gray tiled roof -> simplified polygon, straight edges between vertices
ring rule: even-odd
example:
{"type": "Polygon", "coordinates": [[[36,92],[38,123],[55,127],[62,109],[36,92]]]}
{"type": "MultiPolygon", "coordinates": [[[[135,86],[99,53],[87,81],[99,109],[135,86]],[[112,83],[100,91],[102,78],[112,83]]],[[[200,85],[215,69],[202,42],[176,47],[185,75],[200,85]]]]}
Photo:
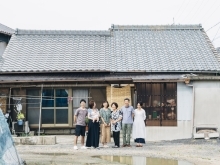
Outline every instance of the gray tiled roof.
{"type": "Polygon", "coordinates": [[[3,65],[1,68],[2,71],[35,71],[80,71],[91,70],[105,71],[105,67],[106,63],[105,57],[109,51],[109,42],[106,38],[111,35],[106,36],[106,33],[110,34],[110,32],[108,31],[93,32],[89,31],[75,31],[65,34],[63,34],[67,31],[60,31],[54,35],[54,30],[52,33],[49,31],[35,31],[33,32],[27,31],[27,34],[22,30],[20,34],[19,30],[16,35],[13,35],[3,55],[4,61],[3,65]]]}
{"type": "Polygon", "coordinates": [[[216,48],[216,49],[218,56],[217,58],[220,59],[220,47],[216,48]]]}
{"type": "Polygon", "coordinates": [[[215,49],[217,50],[217,51],[220,56],[220,47],[219,47],[215,49]]]}
{"type": "Polygon", "coordinates": [[[8,27],[0,23],[0,33],[7,34],[8,35],[12,35],[15,31],[15,30],[8,27]]]}
{"type": "Polygon", "coordinates": [[[117,61],[127,61],[128,65],[117,66],[116,70],[121,70],[125,71],[128,70],[132,71],[134,70],[139,71],[143,70],[150,71],[197,71],[218,70],[220,69],[218,60],[220,59],[217,54],[213,52],[214,48],[211,44],[208,38],[203,30],[201,26],[197,26],[193,25],[194,26],[139,26],[135,27],[129,26],[114,26],[115,33],[114,46],[114,53],[112,53],[117,61]]]}
{"type": "Polygon", "coordinates": [[[130,26],[114,25],[107,31],[67,31],[17,30],[11,39],[3,55],[4,60],[1,61],[0,72],[35,72],[86,71],[98,71],[121,72],[196,72],[209,71],[213,72],[220,71],[220,56],[216,51],[203,29],[200,25],[183,25],[149,26],[130,26]]]}

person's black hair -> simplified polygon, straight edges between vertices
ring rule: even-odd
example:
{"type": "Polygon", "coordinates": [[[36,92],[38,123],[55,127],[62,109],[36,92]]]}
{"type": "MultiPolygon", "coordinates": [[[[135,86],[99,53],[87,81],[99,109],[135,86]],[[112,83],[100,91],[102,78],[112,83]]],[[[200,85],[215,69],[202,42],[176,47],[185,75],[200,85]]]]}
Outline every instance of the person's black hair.
{"type": "Polygon", "coordinates": [[[89,108],[92,109],[95,103],[94,99],[93,101],[92,99],[89,103],[89,108]]]}
{"type": "Polygon", "coordinates": [[[106,103],[107,103],[107,109],[109,106],[109,104],[107,100],[105,101],[103,101],[101,106],[102,109],[104,106],[103,104],[106,103]]]}
{"type": "Polygon", "coordinates": [[[125,98],[124,101],[127,101],[125,100],[130,101],[130,99],[129,98],[125,98]]]}
{"type": "Polygon", "coordinates": [[[142,108],[143,104],[140,100],[139,102],[138,100],[137,105],[138,105],[139,103],[142,108]]]}
{"type": "Polygon", "coordinates": [[[118,106],[119,105],[115,102],[114,101],[111,105],[112,108],[112,105],[115,105],[117,110],[118,106]]]}
{"type": "Polygon", "coordinates": [[[86,102],[83,98],[82,100],[81,98],[80,103],[82,102],[86,103],[86,102]]]}

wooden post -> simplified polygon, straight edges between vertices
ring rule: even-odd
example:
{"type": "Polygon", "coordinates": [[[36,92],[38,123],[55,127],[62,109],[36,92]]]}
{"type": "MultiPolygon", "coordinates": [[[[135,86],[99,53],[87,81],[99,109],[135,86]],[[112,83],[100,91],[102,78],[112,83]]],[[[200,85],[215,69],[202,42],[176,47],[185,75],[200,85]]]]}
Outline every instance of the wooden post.
{"type": "Polygon", "coordinates": [[[41,97],[40,102],[40,106],[39,119],[39,125],[38,136],[40,136],[40,132],[41,122],[41,118],[42,104],[42,99],[43,87],[43,83],[41,86],[41,95],[40,99],[41,97]]]}

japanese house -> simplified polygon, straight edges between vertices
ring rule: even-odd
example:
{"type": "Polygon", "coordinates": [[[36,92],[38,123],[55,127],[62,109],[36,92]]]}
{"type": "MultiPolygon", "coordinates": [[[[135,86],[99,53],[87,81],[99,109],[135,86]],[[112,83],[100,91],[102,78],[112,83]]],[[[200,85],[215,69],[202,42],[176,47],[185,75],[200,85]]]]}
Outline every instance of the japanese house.
{"type": "Polygon", "coordinates": [[[112,25],[109,30],[101,31],[82,31],[68,30],[64,31],[52,30],[28,30],[16,29],[9,42],[1,58],[0,65],[0,93],[7,106],[2,106],[3,112],[11,108],[13,120],[15,120],[15,114],[13,110],[15,105],[13,97],[21,97],[22,111],[29,122],[31,130],[38,130],[40,110],[43,110],[40,117],[41,127],[47,134],[71,134],[74,128],[73,117],[74,110],[79,106],[79,101],[82,97],[88,101],[92,99],[96,101],[98,108],[103,100],[118,102],[122,107],[124,98],[131,98],[131,103],[135,108],[137,100],[143,101],[147,116],[146,135],[146,140],[166,140],[191,138],[195,126],[201,124],[215,124],[220,130],[220,80],[220,57],[201,25],[183,25],[137,26],[112,25]]]}

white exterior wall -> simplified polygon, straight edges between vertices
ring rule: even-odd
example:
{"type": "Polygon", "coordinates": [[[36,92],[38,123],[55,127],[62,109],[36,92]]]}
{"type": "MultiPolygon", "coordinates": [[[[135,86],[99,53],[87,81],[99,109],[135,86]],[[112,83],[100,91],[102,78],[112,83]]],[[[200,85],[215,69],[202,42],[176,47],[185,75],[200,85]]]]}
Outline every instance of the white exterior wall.
{"type": "Polygon", "coordinates": [[[2,56],[6,48],[7,44],[4,42],[0,42],[0,56],[2,56]]]}
{"type": "Polygon", "coordinates": [[[177,126],[175,127],[161,127],[155,126],[157,127],[152,126],[146,127],[146,140],[149,141],[169,140],[182,139],[192,138],[192,126],[193,106],[193,88],[185,85],[185,83],[181,82],[182,83],[177,83],[177,126]]]}
{"type": "Polygon", "coordinates": [[[220,82],[218,81],[213,82],[209,81],[205,82],[194,82],[195,92],[195,125],[204,124],[216,124],[218,127],[218,131],[220,134],[220,82]]]}

